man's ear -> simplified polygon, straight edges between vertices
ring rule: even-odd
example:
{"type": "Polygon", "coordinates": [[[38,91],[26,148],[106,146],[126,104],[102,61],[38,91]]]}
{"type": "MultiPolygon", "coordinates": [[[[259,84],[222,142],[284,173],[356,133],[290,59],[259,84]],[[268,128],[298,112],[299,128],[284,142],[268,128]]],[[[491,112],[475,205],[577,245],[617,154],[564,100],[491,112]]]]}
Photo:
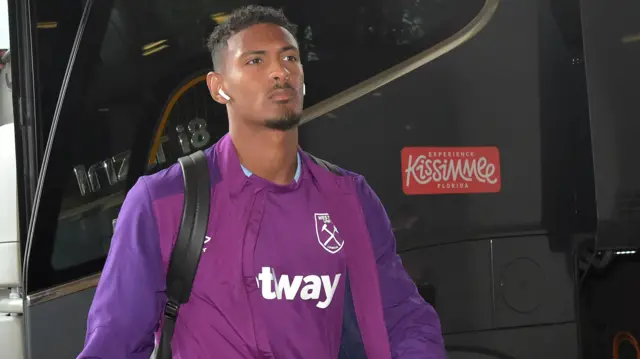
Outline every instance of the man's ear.
{"type": "Polygon", "coordinates": [[[224,105],[228,103],[230,99],[228,97],[222,88],[223,83],[223,79],[221,74],[214,72],[209,72],[207,75],[207,85],[209,89],[210,94],[215,101],[219,103],[224,105]]]}

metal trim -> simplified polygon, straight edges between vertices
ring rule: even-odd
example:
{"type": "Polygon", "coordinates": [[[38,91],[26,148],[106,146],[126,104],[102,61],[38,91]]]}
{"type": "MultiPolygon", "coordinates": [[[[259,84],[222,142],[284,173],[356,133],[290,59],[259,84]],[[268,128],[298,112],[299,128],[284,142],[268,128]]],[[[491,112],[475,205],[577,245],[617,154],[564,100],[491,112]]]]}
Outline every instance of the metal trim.
{"type": "Polygon", "coordinates": [[[31,294],[26,297],[25,305],[28,307],[38,304],[44,303],[52,300],[97,286],[101,273],[100,272],[93,275],[68,283],[31,294]]]}
{"type": "Polygon", "coordinates": [[[480,32],[489,22],[492,18],[499,4],[500,0],[486,0],[484,6],[469,24],[450,37],[432,47],[374,76],[304,110],[301,125],[330,112],[365,95],[414,70],[440,57],[456,48],[472,38],[480,32]]]}

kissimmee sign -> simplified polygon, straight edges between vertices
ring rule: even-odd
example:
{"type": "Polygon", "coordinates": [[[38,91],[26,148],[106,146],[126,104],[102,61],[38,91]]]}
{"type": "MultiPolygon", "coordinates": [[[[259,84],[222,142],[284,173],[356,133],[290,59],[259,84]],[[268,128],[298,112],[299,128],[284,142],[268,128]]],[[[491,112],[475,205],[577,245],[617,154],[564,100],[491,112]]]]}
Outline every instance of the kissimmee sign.
{"type": "Polygon", "coordinates": [[[499,151],[497,147],[406,147],[401,151],[402,163],[403,192],[408,195],[439,194],[468,193],[492,193],[499,192],[501,188],[500,165],[499,151]]]}

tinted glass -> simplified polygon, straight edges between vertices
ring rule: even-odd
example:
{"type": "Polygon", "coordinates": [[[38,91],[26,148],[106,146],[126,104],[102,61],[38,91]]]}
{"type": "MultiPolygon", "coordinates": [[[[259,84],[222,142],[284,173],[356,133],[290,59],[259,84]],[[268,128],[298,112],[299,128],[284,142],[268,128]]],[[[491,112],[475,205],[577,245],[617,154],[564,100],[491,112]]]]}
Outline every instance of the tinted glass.
{"type": "MultiPolygon", "coordinates": [[[[166,168],[180,156],[211,145],[228,130],[224,107],[216,104],[210,99],[203,76],[211,67],[210,55],[206,49],[206,38],[224,15],[244,2],[146,0],[142,1],[102,1],[94,3],[75,61],[61,115],[46,176],[33,243],[29,272],[29,293],[97,272],[101,269],[112,236],[112,225],[126,192],[139,176],[166,168]],[[150,150],[156,136],[161,144],[150,150]]],[[[307,88],[306,106],[310,106],[370,77],[430,47],[459,30],[477,14],[484,2],[467,0],[362,1],[341,1],[303,2],[290,0],[269,2],[272,6],[283,7],[289,18],[300,26],[298,36],[302,52],[307,88]]]]}
{"type": "Polygon", "coordinates": [[[45,143],[50,127],[60,90],[60,86],[68,63],[71,50],[81,16],[83,7],[81,0],[71,0],[55,1],[37,0],[36,5],[36,29],[34,34],[36,85],[36,101],[38,124],[38,154],[40,159],[43,154],[45,143]]]}

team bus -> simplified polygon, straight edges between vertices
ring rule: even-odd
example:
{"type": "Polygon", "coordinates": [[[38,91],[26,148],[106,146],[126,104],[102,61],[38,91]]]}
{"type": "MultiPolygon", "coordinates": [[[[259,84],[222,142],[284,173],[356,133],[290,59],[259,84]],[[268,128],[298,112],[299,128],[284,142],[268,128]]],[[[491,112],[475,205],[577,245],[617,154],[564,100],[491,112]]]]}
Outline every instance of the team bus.
{"type": "MultiPolygon", "coordinates": [[[[383,0],[319,1],[268,0],[259,3],[281,8],[298,27],[307,87],[301,142],[306,151],[366,176],[386,207],[403,261],[423,297],[438,310],[450,359],[501,359],[636,358],[640,333],[640,261],[636,252],[640,244],[640,167],[637,162],[640,133],[640,103],[637,89],[640,79],[640,3],[636,0],[383,0]]],[[[165,169],[184,155],[210,146],[229,130],[224,107],[211,100],[204,80],[212,61],[205,45],[207,36],[235,8],[250,2],[239,0],[57,0],[9,0],[11,48],[1,59],[0,187],[0,357],[4,359],[74,359],[83,347],[87,316],[123,199],[138,177],[165,169]]]]}

